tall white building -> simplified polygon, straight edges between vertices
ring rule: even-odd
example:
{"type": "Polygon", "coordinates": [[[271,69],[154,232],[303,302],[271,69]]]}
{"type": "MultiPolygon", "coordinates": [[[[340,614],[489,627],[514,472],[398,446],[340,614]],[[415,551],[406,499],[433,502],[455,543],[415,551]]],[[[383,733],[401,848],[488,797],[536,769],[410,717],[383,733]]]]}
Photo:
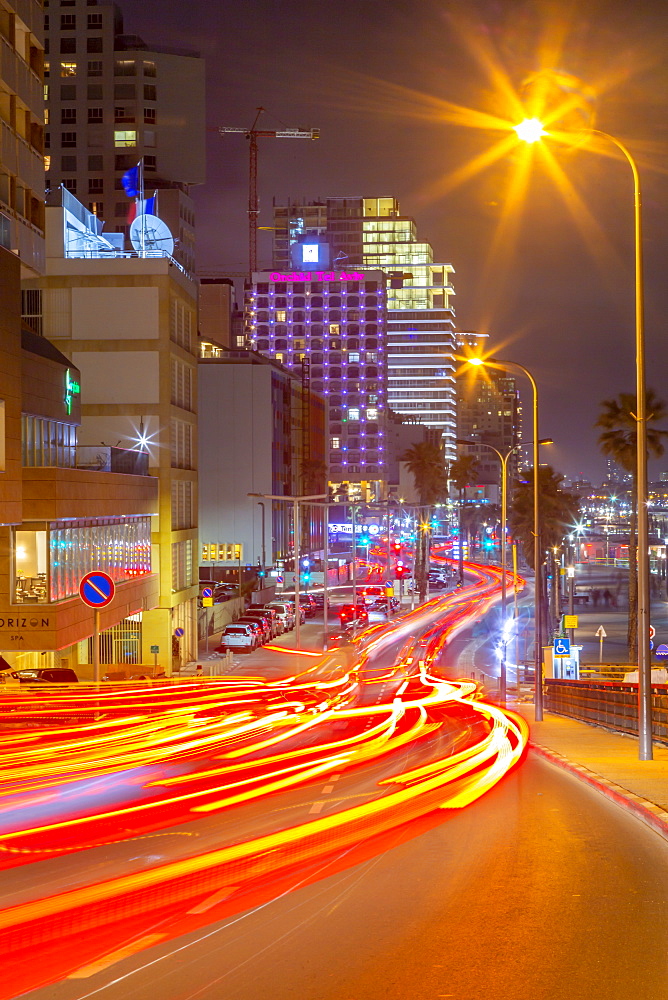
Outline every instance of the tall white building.
{"type": "Polygon", "coordinates": [[[64,186],[99,217],[107,220],[107,228],[127,234],[129,203],[121,182],[122,174],[143,159],[146,195],[159,189],[159,212],[176,239],[175,257],[190,271],[194,271],[194,205],[189,193],[190,186],[203,183],[205,175],[204,62],[198,55],[153,48],[136,35],[125,34],[122,14],[114,3],[103,0],[49,0],[45,15],[45,34],[48,51],[45,68],[47,187],[64,186]]]}
{"type": "Polygon", "coordinates": [[[333,268],[357,267],[382,270],[388,275],[387,304],[387,399],[391,411],[441,432],[446,462],[456,458],[456,411],[454,309],[450,301],[455,292],[450,281],[453,265],[434,262],[432,245],[418,241],[416,225],[413,219],[401,215],[398,200],[390,197],[336,197],[317,204],[292,203],[274,207],[274,261],[277,267],[284,267],[290,258],[290,245],[310,234],[319,236],[331,245],[333,268]]]}

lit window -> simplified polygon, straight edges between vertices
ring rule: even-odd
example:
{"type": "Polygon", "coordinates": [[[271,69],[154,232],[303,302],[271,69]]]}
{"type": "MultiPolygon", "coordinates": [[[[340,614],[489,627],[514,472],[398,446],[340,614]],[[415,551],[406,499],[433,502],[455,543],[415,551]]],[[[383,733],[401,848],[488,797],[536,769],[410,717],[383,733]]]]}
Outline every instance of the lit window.
{"type": "Polygon", "coordinates": [[[286,322],[286,314],[287,316],[286,310],[276,310],[276,322],[286,322]]]}
{"type": "Polygon", "coordinates": [[[121,130],[119,131],[114,131],[114,143],[115,147],[132,147],[137,145],[137,134],[136,130],[121,130]]]}
{"type": "Polygon", "coordinates": [[[360,412],[359,408],[350,408],[348,411],[348,419],[351,421],[358,421],[360,418],[360,412]]]}
{"type": "Polygon", "coordinates": [[[77,75],[77,62],[60,62],[60,73],[61,77],[73,77],[77,75]]]}
{"type": "Polygon", "coordinates": [[[338,437],[332,437],[331,440],[331,449],[336,450],[340,449],[340,438],[338,437]]]}
{"type": "Polygon", "coordinates": [[[329,327],[329,331],[331,335],[339,335],[340,333],[340,324],[336,323],[337,324],[330,324],[329,327]]]}
{"type": "Polygon", "coordinates": [[[366,408],[366,416],[368,420],[378,420],[378,411],[376,407],[366,408]]]}
{"type": "Polygon", "coordinates": [[[284,353],[280,352],[276,352],[275,358],[277,361],[282,363],[284,360],[284,353]]]}
{"type": "Polygon", "coordinates": [[[359,352],[353,352],[349,353],[348,358],[349,362],[358,363],[359,363],[360,359],[360,355],[359,352]]]}

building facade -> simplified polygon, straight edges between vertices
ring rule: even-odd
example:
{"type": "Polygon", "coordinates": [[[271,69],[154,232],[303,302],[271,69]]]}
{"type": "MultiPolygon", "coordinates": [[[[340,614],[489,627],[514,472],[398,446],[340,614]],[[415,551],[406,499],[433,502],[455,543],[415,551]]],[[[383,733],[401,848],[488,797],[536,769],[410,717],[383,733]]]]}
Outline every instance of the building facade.
{"type": "Polygon", "coordinates": [[[329,198],[320,204],[292,203],[274,208],[274,263],[278,267],[291,260],[293,244],[311,237],[320,237],[331,245],[331,261],[334,268],[382,269],[388,276],[387,307],[387,401],[391,411],[440,431],[446,461],[456,458],[456,411],[454,310],[450,301],[454,291],[450,281],[453,265],[435,263],[431,244],[418,241],[416,224],[413,219],[401,215],[398,201],[392,197],[329,198]]]}
{"type": "Polygon", "coordinates": [[[27,323],[41,323],[42,332],[81,372],[81,426],[78,443],[93,450],[116,445],[148,451],[149,470],[158,480],[157,506],[152,510],[151,531],[153,563],[159,574],[159,591],[155,605],[141,613],[143,662],[151,663],[153,646],[158,648],[161,663],[167,671],[197,656],[197,371],[196,286],[185,270],[166,254],[117,251],[100,230],[99,220],[64,189],[51,193],[47,210],[47,249],[45,277],[24,282],[24,303],[32,302],[32,315],[25,314],[27,323]]]}
{"type": "Polygon", "coordinates": [[[205,181],[204,62],[197,55],[152,48],[136,35],[126,34],[121,13],[115,3],[95,0],[51,0],[45,13],[46,64],[45,68],[47,188],[63,185],[100,218],[107,220],[107,228],[127,235],[129,203],[120,180],[125,172],[142,160],[146,197],[159,190],[159,213],[176,239],[175,256],[189,271],[194,271],[194,205],[188,189],[205,181]]]}
{"type": "Polygon", "coordinates": [[[0,4],[0,122],[2,138],[0,145],[0,246],[15,253],[22,262],[23,274],[40,273],[44,266],[44,116],[43,89],[44,57],[43,32],[43,8],[40,0],[3,0],[0,4]]]}
{"type": "Polygon", "coordinates": [[[522,440],[522,410],[515,378],[504,371],[487,368],[481,373],[478,369],[467,378],[460,378],[458,385],[458,438],[462,441],[472,441],[471,445],[459,444],[460,454],[471,454],[476,460],[475,488],[494,486],[493,495],[500,486],[501,469],[498,457],[487,445],[491,445],[504,455],[516,449],[510,456],[508,464],[509,481],[513,482],[523,458],[519,446],[522,440]]]}
{"type": "MultiPolygon", "coordinates": [[[[200,468],[200,553],[203,578],[214,579],[218,568],[225,570],[274,565],[277,559],[291,560],[294,548],[291,504],[249,498],[249,492],[281,496],[326,493],[325,459],[326,411],[324,398],[303,385],[301,376],[255,351],[222,349],[216,356],[205,354],[199,364],[200,468]]],[[[323,513],[312,506],[302,508],[301,553],[320,552],[323,546],[323,513]]]]}
{"type": "Polygon", "coordinates": [[[387,403],[387,294],[385,272],[349,270],[326,271],[305,269],[298,271],[255,272],[245,298],[246,336],[251,347],[299,374],[305,386],[324,396],[328,406],[328,473],[332,492],[354,499],[378,499],[384,494],[387,482],[386,435],[387,403]]]}

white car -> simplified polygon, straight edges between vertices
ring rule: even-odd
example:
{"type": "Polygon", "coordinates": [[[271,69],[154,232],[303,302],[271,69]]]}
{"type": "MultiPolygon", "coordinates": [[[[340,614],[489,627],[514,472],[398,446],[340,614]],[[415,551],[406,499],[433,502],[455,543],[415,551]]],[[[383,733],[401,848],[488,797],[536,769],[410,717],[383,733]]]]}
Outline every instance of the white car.
{"type": "Polygon", "coordinates": [[[274,601],[266,605],[267,609],[274,612],[282,623],[285,631],[291,630],[295,625],[294,605],[287,602],[274,601]]]}
{"type": "Polygon", "coordinates": [[[216,648],[216,652],[226,652],[230,650],[237,650],[249,652],[253,652],[258,645],[254,631],[248,626],[236,624],[228,626],[222,634],[220,645],[216,648]]]}

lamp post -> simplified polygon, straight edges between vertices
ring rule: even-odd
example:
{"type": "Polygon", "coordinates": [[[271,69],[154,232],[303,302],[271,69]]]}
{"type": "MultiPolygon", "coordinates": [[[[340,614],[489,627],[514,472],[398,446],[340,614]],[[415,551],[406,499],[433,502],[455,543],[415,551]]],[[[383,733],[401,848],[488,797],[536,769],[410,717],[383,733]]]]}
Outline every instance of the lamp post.
{"type": "MultiPolygon", "coordinates": [[[[518,449],[533,442],[521,442],[513,446],[504,454],[494,446],[486,442],[461,439],[456,439],[456,443],[489,448],[498,456],[501,466],[501,545],[502,590],[501,595],[502,619],[502,627],[505,631],[506,622],[507,588],[506,573],[507,553],[507,493],[508,463],[511,455],[518,449]]],[[[507,695],[506,642],[504,637],[502,644],[502,656],[500,670],[499,699],[501,705],[505,708],[507,695]]],[[[554,443],[550,437],[539,440],[538,445],[546,445],[554,443]]]]}
{"type": "Polygon", "coordinates": [[[293,503],[294,563],[295,597],[295,634],[296,648],[300,649],[300,605],[299,601],[300,591],[300,518],[299,505],[305,503],[325,499],[327,494],[292,496],[283,496],[258,493],[248,493],[247,497],[260,497],[266,500],[293,503]]]}
{"type": "MultiPolygon", "coordinates": [[[[626,145],[614,136],[597,129],[591,129],[592,134],[598,135],[614,144],[624,156],[632,172],[634,196],[635,317],[636,383],[636,423],[637,445],[636,467],[638,544],[637,549],[637,572],[638,711],[639,760],[651,760],[653,756],[652,735],[650,635],[649,534],[647,503],[647,417],[642,236],[642,208],[640,179],[637,165],[626,145]]],[[[527,119],[514,128],[521,140],[534,142],[549,134],[537,119],[527,119]]]]}
{"type": "Polygon", "coordinates": [[[515,368],[526,375],[531,384],[533,396],[533,492],[533,520],[535,583],[534,602],[534,708],[536,721],[543,721],[542,655],[541,618],[540,612],[541,588],[539,521],[539,453],[538,392],[537,385],[533,376],[524,366],[516,362],[489,358],[472,357],[467,359],[469,364],[476,366],[487,365],[498,368],[515,368]]]}
{"type": "Polygon", "coordinates": [[[263,572],[266,571],[266,556],[265,533],[265,503],[259,500],[257,505],[261,507],[261,522],[262,544],[261,548],[262,554],[262,568],[263,572]]]}

